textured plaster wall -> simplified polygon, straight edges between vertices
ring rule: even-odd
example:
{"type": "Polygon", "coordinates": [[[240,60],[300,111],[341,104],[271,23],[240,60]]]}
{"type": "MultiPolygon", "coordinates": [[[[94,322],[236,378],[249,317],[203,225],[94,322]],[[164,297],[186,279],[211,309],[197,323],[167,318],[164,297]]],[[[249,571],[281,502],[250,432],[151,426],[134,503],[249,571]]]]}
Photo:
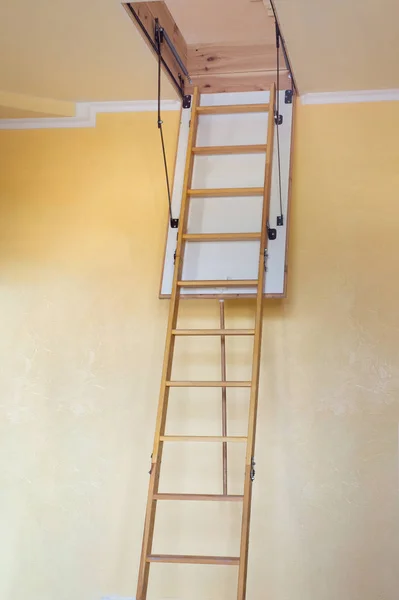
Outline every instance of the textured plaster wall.
{"type": "MultiPolygon", "coordinates": [[[[106,595],[134,597],[168,304],[157,299],[167,207],[154,114],[102,115],[95,129],[0,132],[0,140],[0,446],[0,599],[9,600],[97,600],[106,595]]],[[[292,202],[288,299],[266,303],[248,591],[248,600],[397,600],[399,585],[398,423],[399,411],[398,319],[399,287],[396,274],[399,245],[399,153],[396,134],[399,124],[399,104],[298,107],[292,202]]],[[[240,505],[166,505],[159,510],[154,550],[161,552],[236,554],[239,543],[240,505]]],[[[151,574],[149,600],[232,600],[235,596],[235,568],[156,565],[151,574]]],[[[163,491],[219,492],[221,474],[220,449],[210,444],[197,447],[173,445],[164,452],[163,491]]],[[[177,390],[170,400],[169,433],[219,433],[220,399],[218,392],[177,390]]],[[[185,339],[178,344],[175,377],[219,377],[218,341],[185,339]]],[[[218,326],[218,305],[213,302],[185,304],[182,325],[218,326]]],[[[239,379],[248,376],[250,344],[247,340],[228,340],[228,374],[239,379]]],[[[246,390],[229,394],[229,434],[245,433],[246,390]]],[[[226,304],[227,326],[249,325],[253,306],[248,302],[226,304]]],[[[230,491],[241,491],[243,450],[235,445],[230,452],[230,491]]],[[[179,116],[170,112],[164,116],[169,156],[173,158],[179,116]]]]}

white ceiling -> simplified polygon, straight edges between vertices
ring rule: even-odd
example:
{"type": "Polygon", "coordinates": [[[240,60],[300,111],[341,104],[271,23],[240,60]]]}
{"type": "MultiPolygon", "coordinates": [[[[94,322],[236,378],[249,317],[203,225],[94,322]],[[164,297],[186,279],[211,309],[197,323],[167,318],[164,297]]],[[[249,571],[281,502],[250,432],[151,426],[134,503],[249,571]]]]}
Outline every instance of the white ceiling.
{"type": "MultiPolygon", "coordinates": [[[[4,0],[0,5],[0,90],[30,96],[75,101],[136,100],[156,98],[156,62],[118,0],[68,0],[64,3],[45,0],[4,0]]],[[[399,88],[399,0],[275,0],[295,75],[301,93],[369,89],[399,88]]],[[[167,0],[168,6],[188,43],[236,42],[259,43],[272,34],[272,22],[262,2],[249,0],[167,0]]],[[[172,87],[165,81],[163,97],[175,98],[172,87]]],[[[1,106],[0,116],[4,116],[5,107],[1,106]]]]}
{"type": "MultiPolygon", "coordinates": [[[[154,98],[156,93],[156,65],[153,57],[118,0],[68,0],[64,3],[47,0],[9,0],[0,3],[0,90],[41,97],[75,101],[141,99],[154,98]]],[[[174,94],[169,84],[165,83],[166,96],[174,98],[174,94]]]]}
{"type": "Polygon", "coordinates": [[[399,88],[399,0],[274,0],[287,44],[294,73],[301,93],[336,91],[388,89],[399,88]]]}

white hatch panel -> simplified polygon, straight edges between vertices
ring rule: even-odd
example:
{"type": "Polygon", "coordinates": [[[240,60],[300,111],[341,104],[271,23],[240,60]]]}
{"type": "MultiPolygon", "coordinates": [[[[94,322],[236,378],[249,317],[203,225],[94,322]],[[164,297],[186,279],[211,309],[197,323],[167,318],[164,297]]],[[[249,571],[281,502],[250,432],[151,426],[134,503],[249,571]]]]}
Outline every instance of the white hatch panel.
{"type": "MultiPolygon", "coordinates": [[[[282,124],[276,127],[273,156],[273,170],[269,224],[277,233],[276,239],[269,240],[264,294],[272,296],[283,296],[285,291],[287,234],[292,121],[293,105],[285,102],[285,90],[279,94],[279,111],[283,119],[282,124]],[[283,225],[277,225],[277,217],[283,215],[283,225]]],[[[182,280],[206,280],[257,279],[259,241],[245,241],[187,242],[186,247],[182,280]]],[[[191,197],[188,224],[188,233],[228,233],[259,232],[261,228],[261,208],[263,199],[260,195],[237,197],[191,197]]],[[[192,189],[264,187],[266,152],[255,153],[195,156],[192,185],[192,189]]],[[[200,115],[196,146],[229,146],[266,144],[268,120],[268,112],[200,115]]],[[[173,190],[172,207],[173,216],[178,217],[180,213],[190,118],[190,109],[183,109],[182,114],[173,190]]],[[[269,103],[269,92],[242,92],[236,93],[202,94],[199,106],[207,106],[269,103]]],[[[177,231],[169,226],[161,285],[161,298],[171,294],[177,231]]],[[[189,296],[230,297],[255,295],[256,289],[229,288],[183,289],[181,294],[189,296]]]]}

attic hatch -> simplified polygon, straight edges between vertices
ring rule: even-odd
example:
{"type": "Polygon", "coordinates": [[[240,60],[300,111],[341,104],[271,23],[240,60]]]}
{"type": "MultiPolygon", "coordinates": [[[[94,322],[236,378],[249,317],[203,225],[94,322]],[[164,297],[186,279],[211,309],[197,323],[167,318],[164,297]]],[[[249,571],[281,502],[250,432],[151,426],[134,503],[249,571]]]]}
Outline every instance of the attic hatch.
{"type": "Polygon", "coordinates": [[[277,74],[276,53],[276,37],[281,40],[279,56],[280,60],[280,89],[290,89],[295,86],[284,42],[279,29],[275,31],[275,13],[272,2],[265,9],[270,26],[265,33],[265,41],[261,43],[244,43],[187,44],[183,35],[164,1],[152,0],[148,2],[129,2],[122,5],[155,56],[158,57],[156,34],[156,19],[163,29],[168,39],[172,43],[175,53],[168,43],[162,45],[162,68],[180,95],[182,95],[182,84],[185,94],[192,94],[194,85],[199,88],[200,93],[214,93],[243,91],[262,91],[269,90],[272,83],[276,81],[277,74]],[[181,62],[192,78],[192,85],[188,80],[182,69],[181,62]],[[180,65],[176,58],[176,53],[180,60],[180,65]]]}
{"type": "MultiPolygon", "coordinates": [[[[273,169],[268,227],[269,241],[265,256],[265,295],[271,297],[285,296],[287,271],[286,256],[289,207],[294,86],[283,41],[276,21],[272,39],[262,46],[225,45],[187,45],[164,1],[128,2],[124,7],[154,55],[159,64],[158,85],[158,122],[165,159],[165,154],[160,107],[160,73],[162,69],[182,99],[182,111],[173,185],[170,179],[164,159],[169,200],[169,220],[164,261],[161,279],[160,298],[170,297],[173,277],[178,222],[183,194],[183,185],[191,115],[190,99],[195,87],[200,91],[200,107],[231,105],[258,105],[268,102],[270,85],[277,85],[276,103],[274,107],[276,127],[272,161],[273,169]]],[[[228,114],[205,114],[199,118],[197,145],[207,147],[226,146],[235,147],[234,153],[196,150],[193,172],[193,184],[198,188],[245,188],[262,186],[262,145],[267,132],[265,115],[252,110],[247,114],[242,110],[228,114]],[[241,153],[239,146],[246,147],[245,155],[241,153]]],[[[256,240],[239,243],[232,241],[187,244],[185,259],[186,278],[193,280],[219,280],[252,279],[251,265],[255,264],[259,249],[256,240]]],[[[259,229],[261,198],[234,195],[222,197],[216,192],[214,197],[191,197],[188,227],[188,233],[208,234],[216,232],[255,231],[259,229]]],[[[182,290],[182,297],[199,297],[220,298],[252,296],[254,290],[236,289],[229,284],[225,289],[182,290]]]]}

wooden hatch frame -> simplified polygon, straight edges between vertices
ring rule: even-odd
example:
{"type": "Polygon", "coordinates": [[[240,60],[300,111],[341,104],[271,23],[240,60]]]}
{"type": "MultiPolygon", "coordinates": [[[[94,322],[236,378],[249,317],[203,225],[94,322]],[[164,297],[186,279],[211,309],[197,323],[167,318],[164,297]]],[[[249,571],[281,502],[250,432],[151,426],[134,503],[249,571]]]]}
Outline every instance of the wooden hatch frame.
{"type": "MultiPolygon", "coordinates": [[[[183,35],[164,1],[155,0],[150,2],[128,2],[123,4],[127,13],[140,32],[153,54],[157,57],[157,49],[154,37],[156,18],[168,34],[191,77],[192,83],[188,82],[181,72],[169,47],[164,43],[162,50],[162,66],[165,73],[178,92],[182,93],[179,85],[181,77],[184,82],[184,94],[192,94],[195,86],[200,94],[207,93],[250,91],[267,91],[276,80],[277,76],[276,65],[276,50],[275,37],[261,44],[224,43],[208,44],[187,44],[183,35]]],[[[292,83],[288,68],[280,68],[280,89],[291,89],[292,83]]],[[[285,65],[284,51],[280,48],[280,64],[285,65]]]]}

